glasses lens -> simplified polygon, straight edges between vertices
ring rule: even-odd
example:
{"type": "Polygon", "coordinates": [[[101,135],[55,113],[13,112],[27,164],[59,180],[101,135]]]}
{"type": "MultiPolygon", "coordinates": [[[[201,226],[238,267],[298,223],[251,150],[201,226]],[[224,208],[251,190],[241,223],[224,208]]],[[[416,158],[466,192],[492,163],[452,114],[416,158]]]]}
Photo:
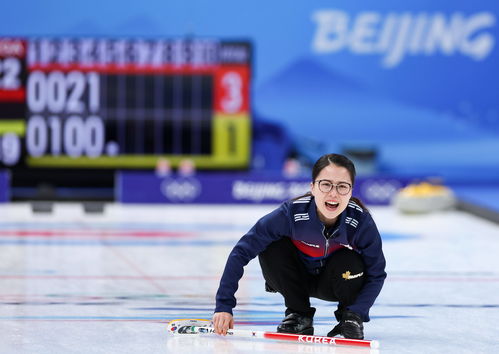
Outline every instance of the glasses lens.
{"type": "Polygon", "coordinates": [[[349,184],[345,183],[341,183],[337,185],[337,190],[339,194],[344,195],[348,194],[349,193],[351,188],[349,184]]]}
{"type": "Polygon", "coordinates": [[[319,188],[323,193],[327,193],[331,191],[333,187],[333,184],[330,182],[323,180],[321,181],[319,181],[319,188]]]}

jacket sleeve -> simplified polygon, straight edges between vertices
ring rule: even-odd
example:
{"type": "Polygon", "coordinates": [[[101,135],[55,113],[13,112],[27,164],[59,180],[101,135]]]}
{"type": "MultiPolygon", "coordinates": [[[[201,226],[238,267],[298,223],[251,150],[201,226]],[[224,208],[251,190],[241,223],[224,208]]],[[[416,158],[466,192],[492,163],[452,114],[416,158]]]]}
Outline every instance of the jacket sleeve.
{"type": "Polygon", "coordinates": [[[346,308],[362,316],[364,322],[370,321],[369,314],[369,310],[373,305],[383,286],[386,276],[385,267],[386,263],[382,248],[382,241],[379,233],[374,221],[371,216],[368,214],[356,236],[355,244],[363,259],[365,267],[365,282],[355,302],[346,308]]]}
{"type": "Polygon", "coordinates": [[[230,253],[227,260],[216,296],[216,305],[215,312],[227,312],[232,314],[232,310],[236,305],[236,301],[235,294],[238,288],[238,283],[243,274],[243,267],[247,265],[250,261],[267,248],[268,245],[286,235],[290,235],[290,226],[287,215],[287,206],[284,204],[278,208],[260,219],[237,243],[230,253]]]}

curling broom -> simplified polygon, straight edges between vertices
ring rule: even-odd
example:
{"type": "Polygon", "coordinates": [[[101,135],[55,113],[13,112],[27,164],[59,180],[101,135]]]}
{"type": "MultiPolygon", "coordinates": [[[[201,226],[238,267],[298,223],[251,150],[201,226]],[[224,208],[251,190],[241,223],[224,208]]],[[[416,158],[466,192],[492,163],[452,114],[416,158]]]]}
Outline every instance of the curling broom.
{"type": "MultiPolygon", "coordinates": [[[[379,342],[375,340],[362,340],[311,335],[305,335],[273,332],[257,331],[234,329],[230,329],[226,332],[228,336],[247,338],[254,338],[289,341],[301,343],[323,344],[339,346],[352,346],[356,347],[379,348],[379,342]]],[[[169,322],[167,326],[168,333],[176,335],[211,334],[215,333],[211,321],[202,319],[177,319],[169,322]]]]}

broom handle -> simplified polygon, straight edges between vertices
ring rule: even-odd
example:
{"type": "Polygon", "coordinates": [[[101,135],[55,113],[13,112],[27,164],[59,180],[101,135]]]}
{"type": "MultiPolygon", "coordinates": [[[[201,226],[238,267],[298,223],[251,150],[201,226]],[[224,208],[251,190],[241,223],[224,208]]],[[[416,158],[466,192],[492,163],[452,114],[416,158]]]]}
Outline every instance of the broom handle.
{"type": "MultiPolygon", "coordinates": [[[[234,329],[228,329],[227,335],[236,337],[255,338],[262,338],[276,340],[281,340],[292,341],[302,343],[307,343],[335,345],[350,346],[374,348],[379,348],[379,342],[375,340],[362,340],[330,337],[324,336],[283,333],[234,329]]],[[[214,329],[211,327],[191,326],[191,330],[197,333],[215,333],[214,329]]]]}

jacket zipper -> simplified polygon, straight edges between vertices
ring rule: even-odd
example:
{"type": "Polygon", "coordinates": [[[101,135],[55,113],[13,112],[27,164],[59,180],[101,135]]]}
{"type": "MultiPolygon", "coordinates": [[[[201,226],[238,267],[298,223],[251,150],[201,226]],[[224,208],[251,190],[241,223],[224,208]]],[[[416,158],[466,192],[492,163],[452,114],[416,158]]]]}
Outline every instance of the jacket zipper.
{"type": "Polygon", "coordinates": [[[329,238],[326,236],[326,227],[327,226],[323,225],[323,229],[322,233],[326,241],[325,246],[324,254],[323,257],[320,262],[321,268],[324,266],[324,259],[326,258],[329,246],[329,239],[335,235],[335,234],[338,230],[339,229],[334,230],[332,234],[329,237],[329,238]]]}
{"type": "Polygon", "coordinates": [[[326,257],[329,246],[329,240],[326,235],[326,227],[324,224],[323,227],[322,233],[325,239],[326,243],[325,242],[325,247],[323,257],[320,262],[321,268],[324,266],[324,260],[326,257]]]}

